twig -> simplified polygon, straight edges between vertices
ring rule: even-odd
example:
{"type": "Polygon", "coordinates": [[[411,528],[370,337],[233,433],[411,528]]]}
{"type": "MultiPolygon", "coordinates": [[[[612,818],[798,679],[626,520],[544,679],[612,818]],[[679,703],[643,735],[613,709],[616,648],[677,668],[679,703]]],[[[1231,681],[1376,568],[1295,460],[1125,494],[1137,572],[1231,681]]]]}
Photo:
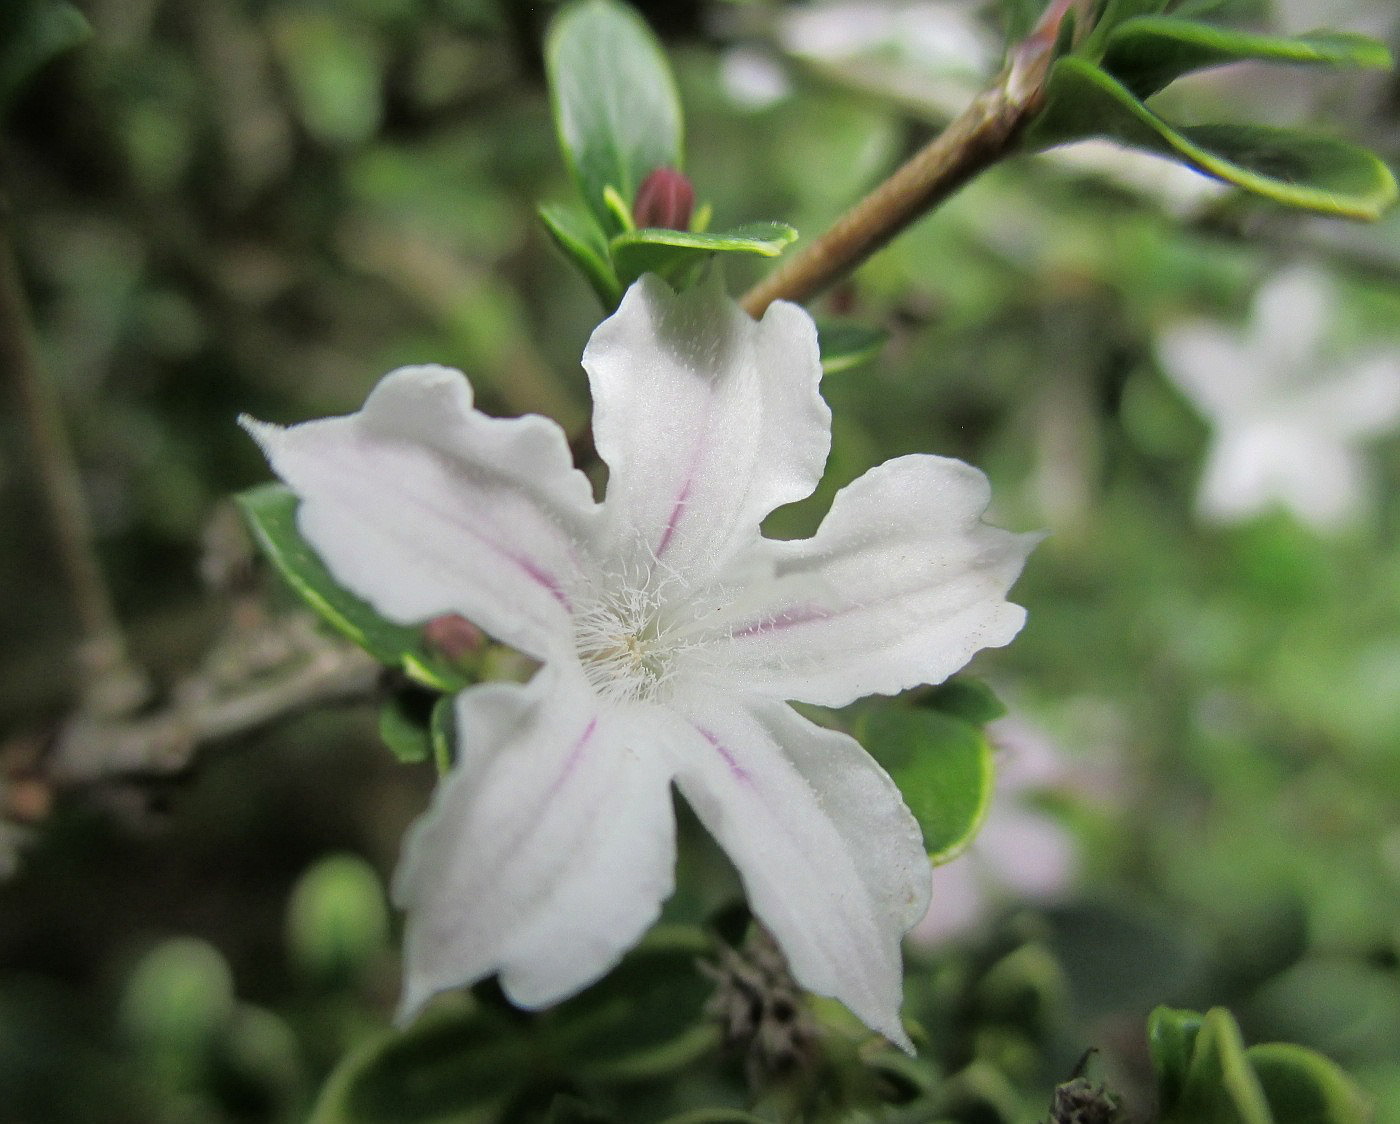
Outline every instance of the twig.
{"type": "Polygon", "coordinates": [[[1045,81],[1061,21],[1077,0],[1053,0],[1037,27],[1011,54],[1009,64],[989,89],[985,90],[938,136],[838,220],[814,242],[748,291],[740,302],[751,315],[759,317],[775,299],[803,302],[839,281],[924,214],[948,198],[974,176],[1012,152],[1021,130],[1043,107],[1045,81]]]}
{"type": "Polygon", "coordinates": [[[29,306],[23,290],[10,231],[11,217],[8,201],[0,195],[0,366],[14,385],[25,425],[30,435],[42,491],[56,537],[60,563],[72,597],[82,635],[77,654],[86,705],[95,712],[112,713],[131,709],[145,696],[145,678],[131,662],[109,589],[95,553],[92,523],[56,390],[40,369],[29,306]]]}
{"type": "Polygon", "coordinates": [[[166,775],[180,772],[191,765],[196,752],[208,743],[248,732],[316,704],[370,698],[379,680],[383,667],[365,652],[349,643],[319,636],[308,618],[297,618],[306,631],[295,643],[310,643],[301,655],[276,671],[260,672],[255,667],[244,681],[219,686],[205,669],[176,688],[174,704],[162,712],[138,719],[105,718],[99,715],[79,714],[64,727],[44,764],[43,774],[52,787],[59,788],[125,776],[166,775]]]}

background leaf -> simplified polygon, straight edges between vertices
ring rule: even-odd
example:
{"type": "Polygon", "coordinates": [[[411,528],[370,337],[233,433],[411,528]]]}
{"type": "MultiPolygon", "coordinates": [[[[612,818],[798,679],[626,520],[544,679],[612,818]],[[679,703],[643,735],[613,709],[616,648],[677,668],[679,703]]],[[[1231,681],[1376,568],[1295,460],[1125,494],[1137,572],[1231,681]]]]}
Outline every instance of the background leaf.
{"type": "Polygon", "coordinates": [[[79,10],[65,0],[7,0],[0,8],[0,110],[4,109],[35,73],[56,56],[76,46],[91,35],[91,27],[79,10]]]}
{"type": "Polygon", "coordinates": [[[1140,98],[1146,98],[1188,72],[1246,60],[1334,66],[1359,66],[1386,69],[1392,65],[1390,53],[1382,43],[1358,34],[1322,31],[1296,37],[1254,35],[1213,25],[1173,18],[1148,16],[1129,20],[1109,34],[1100,66],[1140,98]]]}
{"type": "Polygon", "coordinates": [[[551,26],[546,43],[545,57],[557,131],[562,151],[583,199],[605,231],[620,234],[622,227],[604,202],[604,188],[612,186],[629,204],[644,177],[659,166],[681,167],[683,128],[681,107],[667,59],[646,23],[629,8],[612,0],[583,0],[564,9],[551,26]]]}
{"type": "Polygon", "coordinates": [[[822,371],[826,375],[838,374],[869,362],[877,356],[889,338],[888,332],[858,324],[823,321],[817,323],[822,371]]]}

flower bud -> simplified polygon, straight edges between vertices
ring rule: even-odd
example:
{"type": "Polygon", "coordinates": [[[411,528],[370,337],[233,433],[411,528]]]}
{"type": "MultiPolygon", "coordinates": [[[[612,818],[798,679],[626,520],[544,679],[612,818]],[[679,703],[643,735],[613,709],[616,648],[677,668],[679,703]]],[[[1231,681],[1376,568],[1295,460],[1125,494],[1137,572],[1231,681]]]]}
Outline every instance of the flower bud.
{"type": "Polygon", "coordinates": [[[663,167],[652,171],[640,185],[634,201],[633,216],[637,227],[688,230],[695,201],[694,190],[686,175],[673,168],[663,167]]]}
{"type": "Polygon", "coordinates": [[[485,642],[485,637],[479,628],[460,614],[448,613],[430,619],[423,627],[424,640],[427,646],[453,663],[459,664],[480,651],[485,642]]]}
{"type": "Polygon", "coordinates": [[[373,869],[361,859],[347,853],[323,858],[302,875],[292,893],[287,916],[287,938],[292,961],[309,978],[325,985],[335,986],[353,982],[365,976],[389,947],[389,920],[380,879],[373,869]]]}

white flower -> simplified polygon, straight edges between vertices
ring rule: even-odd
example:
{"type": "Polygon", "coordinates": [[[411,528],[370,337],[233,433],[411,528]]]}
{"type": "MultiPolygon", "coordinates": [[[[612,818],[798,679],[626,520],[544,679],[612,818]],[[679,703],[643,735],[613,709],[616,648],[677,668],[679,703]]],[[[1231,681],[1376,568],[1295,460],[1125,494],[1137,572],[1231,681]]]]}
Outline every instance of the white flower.
{"type": "Polygon", "coordinates": [[[553,1004],[600,977],[640,938],[673,888],[674,828],[670,789],[673,783],[740,870],[754,912],[780,942],[800,984],[841,1000],[866,1023],[902,1046],[900,938],[926,911],[929,871],[919,829],[892,781],[852,738],[801,718],[785,699],[837,708],[871,692],[891,693],[948,676],[980,648],[1008,643],[1025,613],[1003,599],[1033,540],[981,524],[989,487],[976,469],[936,456],[902,456],[871,471],[841,492],[814,538],[800,542],[763,539],[759,523],[774,508],[812,493],[830,447],[830,413],[820,396],[815,326],[799,307],[778,302],[758,324],[724,296],[717,278],[679,295],[647,276],[595,332],[583,356],[593,390],[595,447],[610,471],[605,503],[596,504],[557,424],[538,415],[498,420],[474,410],[467,379],[445,367],[409,367],[387,375],[358,414],[283,428],[246,422],[278,473],[300,495],[299,527],[340,580],[393,620],[411,623],[455,611],[544,665],[530,682],[478,684],[456,700],[459,760],[408,839],[393,894],[408,913],[404,1018],[438,992],[497,973],[506,995],[525,1008],[553,1004]]]}
{"type": "Polygon", "coordinates": [[[1317,529],[1332,530],[1355,519],[1365,508],[1370,486],[1368,469],[1355,447],[1364,439],[1385,433],[1400,420],[1400,351],[1376,352],[1336,365],[1322,350],[1332,317],[1333,295],[1325,277],[1309,268],[1296,267],[1271,279],[1256,296],[1251,323],[1244,332],[1207,321],[1190,322],[1164,331],[1156,348],[1163,369],[1215,427],[1198,503],[1204,515],[1221,521],[1236,521],[1280,503],[1317,529]]]}

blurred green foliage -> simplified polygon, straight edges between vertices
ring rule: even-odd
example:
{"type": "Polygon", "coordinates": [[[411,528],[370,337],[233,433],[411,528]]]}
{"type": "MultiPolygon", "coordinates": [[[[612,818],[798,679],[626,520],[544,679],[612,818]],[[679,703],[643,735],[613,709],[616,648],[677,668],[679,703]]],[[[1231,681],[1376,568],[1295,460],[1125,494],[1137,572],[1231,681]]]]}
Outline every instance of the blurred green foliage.
{"type": "MultiPolygon", "coordinates": [[[[1006,911],[958,946],[911,954],[907,1005],[921,1059],[870,1050],[842,1014],[817,1001],[808,1013],[830,1039],[825,1106],[882,1101],[891,1120],[1039,1121],[1086,1047],[1099,1046],[1101,1075],[1140,1114],[1154,1095],[1145,1020],[1157,1004],[1230,1008],[1249,1041],[1298,1043],[1331,1056],[1375,1099],[1378,1122],[1400,1115],[1400,445],[1392,434],[1369,449],[1384,480],[1372,519],[1325,539],[1279,511],[1227,529],[1200,524],[1192,505],[1207,430],[1153,360],[1154,332],[1188,314],[1239,324],[1259,283],[1285,261],[1320,261],[1343,286],[1342,344],[1400,348],[1400,217],[1364,229],[1282,213],[1228,194],[1173,211],[1117,173],[1036,157],[998,167],[891,246],[815,311],[887,333],[879,359],[826,380],[836,428],[830,471],[817,498],[774,514],[770,534],[808,533],[838,487],[889,456],[923,450],[967,458],[992,476],[997,523],[1050,530],[1014,595],[1031,613],[1017,642],[976,662],[1015,714],[1048,732],[1087,780],[1052,801],[1087,856],[1081,886],[1060,906],[1006,911]]],[[[284,422],[354,409],[385,369],[425,360],[462,366],[494,413],[544,412],[581,435],[589,409],[578,358],[599,306],[538,225],[536,204],[568,197],[543,81],[542,28],[552,6],[460,1],[87,0],[90,40],[36,72],[9,112],[0,167],[48,370],[60,384],[99,527],[101,551],[140,658],[168,680],[199,656],[227,605],[196,578],[211,512],[266,471],[234,419],[240,412],[284,422]]],[[[376,709],[315,713],[209,752],[189,777],[116,786],[62,802],[0,897],[0,1121],[208,1122],[305,1120],[328,1074],[350,1056],[322,1107],[382,1058],[397,969],[381,942],[384,902],[357,865],[339,889],[316,883],[327,855],[351,851],[384,877],[435,770],[400,766],[378,743],[376,709]]],[[[666,43],[687,112],[687,172],[721,229],[776,217],[813,236],[927,134],[927,125],[831,73],[790,66],[791,95],[755,109],[727,92],[720,63],[735,41],[762,45],[778,3],[643,5],[666,43]]],[[[561,1043],[568,1018],[519,1015],[482,988],[435,1011],[442,1055],[426,1079],[487,1085],[508,1119],[663,1119],[707,1107],[745,1110],[752,1055],[665,1030],[654,1045],[682,1043],[664,1080],[602,1055],[615,1033],[561,1043]]],[[[27,437],[7,410],[0,473],[0,663],[7,760],[71,698],[72,620],[34,483],[27,437]]],[[[1221,105],[1265,119],[1280,90],[1323,125],[1397,158],[1400,132],[1393,77],[1350,75],[1308,100],[1293,86],[1206,80],[1173,92],[1175,117],[1221,105]]],[[[682,869],[666,922],[701,934],[713,964],[744,932],[724,915],[735,875],[684,815],[682,869]]],[[[660,1006],[695,1029],[716,981],[676,970],[685,994],[660,1006]]],[[[651,1026],[601,992],[579,999],[603,1028],[651,1026]]],[[[775,1119],[814,1094],[774,1081],[754,1112],[775,1119]]],[[[768,266],[735,260],[734,290],[768,266]]]]}

